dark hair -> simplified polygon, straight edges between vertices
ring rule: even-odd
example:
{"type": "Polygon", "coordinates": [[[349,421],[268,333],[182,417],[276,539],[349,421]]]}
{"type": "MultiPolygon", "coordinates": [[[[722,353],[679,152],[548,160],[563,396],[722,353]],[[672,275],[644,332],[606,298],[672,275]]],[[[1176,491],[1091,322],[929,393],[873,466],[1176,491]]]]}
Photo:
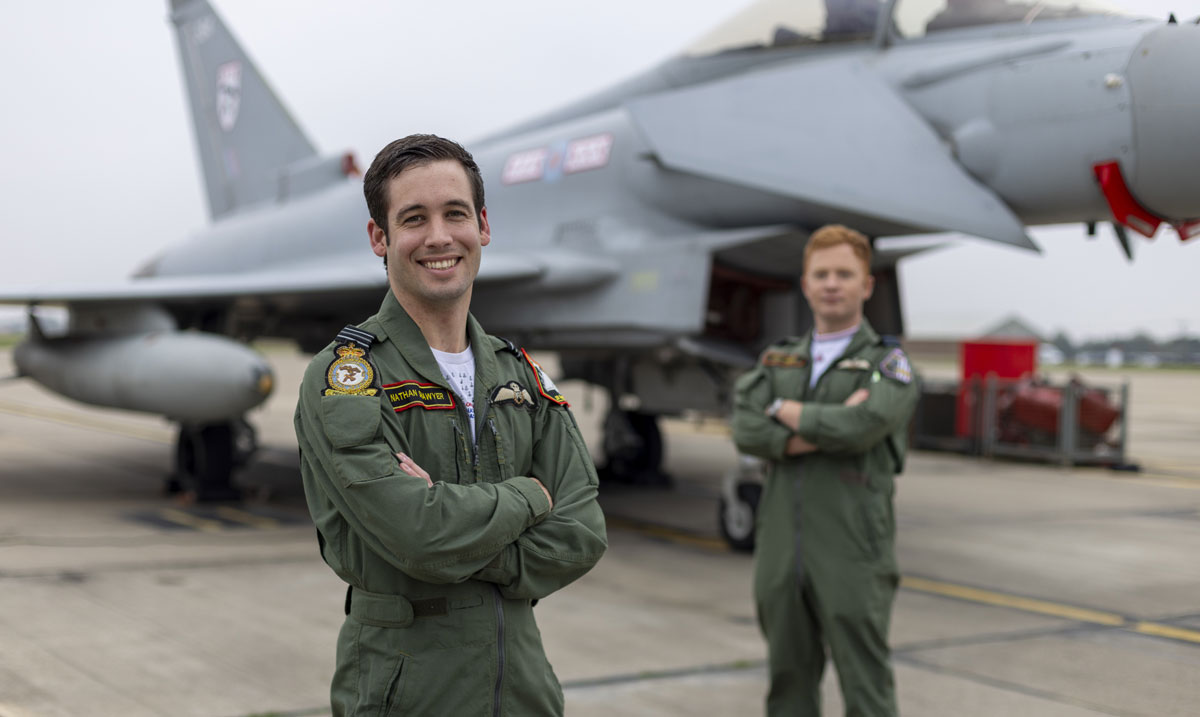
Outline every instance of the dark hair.
{"type": "Polygon", "coordinates": [[[481,222],[481,212],[484,207],[484,186],[479,168],[471,154],[458,143],[431,134],[414,134],[391,142],[376,155],[364,177],[363,190],[370,216],[386,235],[388,228],[387,183],[407,169],[445,160],[458,161],[463,168],[471,185],[477,223],[481,222]]]}

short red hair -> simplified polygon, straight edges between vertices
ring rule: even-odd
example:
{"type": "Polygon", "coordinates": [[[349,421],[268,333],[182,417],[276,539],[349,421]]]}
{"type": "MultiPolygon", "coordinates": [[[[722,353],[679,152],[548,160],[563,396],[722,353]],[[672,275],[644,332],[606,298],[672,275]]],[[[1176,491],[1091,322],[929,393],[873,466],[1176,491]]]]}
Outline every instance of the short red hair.
{"type": "Polygon", "coordinates": [[[866,273],[870,275],[871,257],[871,244],[865,235],[855,230],[842,225],[830,224],[820,228],[811,234],[805,247],[803,256],[805,265],[809,265],[809,260],[813,252],[834,247],[843,244],[849,245],[857,257],[863,262],[866,273]]]}

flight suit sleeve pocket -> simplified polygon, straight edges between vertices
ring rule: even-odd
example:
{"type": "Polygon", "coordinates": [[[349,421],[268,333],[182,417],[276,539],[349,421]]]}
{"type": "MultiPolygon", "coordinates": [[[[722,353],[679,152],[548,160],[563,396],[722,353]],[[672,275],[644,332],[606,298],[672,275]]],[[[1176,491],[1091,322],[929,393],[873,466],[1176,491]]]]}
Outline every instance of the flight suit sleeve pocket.
{"type": "Polygon", "coordinates": [[[375,397],[334,395],[322,397],[321,407],[324,430],[332,449],[332,463],[343,485],[374,479],[390,474],[398,464],[391,448],[379,433],[381,422],[381,412],[380,399],[375,397]]]}
{"type": "Polygon", "coordinates": [[[325,433],[334,449],[340,449],[364,444],[371,441],[377,432],[381,421],[381,410],[378,398],[361,396],[333,395],[321,397],[322,419],[325,433]]]}

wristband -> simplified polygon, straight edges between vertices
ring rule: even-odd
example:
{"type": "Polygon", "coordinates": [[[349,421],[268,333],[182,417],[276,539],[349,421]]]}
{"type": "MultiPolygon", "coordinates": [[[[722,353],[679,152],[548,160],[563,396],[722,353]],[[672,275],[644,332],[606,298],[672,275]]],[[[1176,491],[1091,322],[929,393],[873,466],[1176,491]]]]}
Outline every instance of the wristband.
{"type": "Polygon", "coordinates": [[[766,415],[773,419],[776,417],[784,402],[784,398],[776,398],[768,407],[766,410],[766,415]]]}

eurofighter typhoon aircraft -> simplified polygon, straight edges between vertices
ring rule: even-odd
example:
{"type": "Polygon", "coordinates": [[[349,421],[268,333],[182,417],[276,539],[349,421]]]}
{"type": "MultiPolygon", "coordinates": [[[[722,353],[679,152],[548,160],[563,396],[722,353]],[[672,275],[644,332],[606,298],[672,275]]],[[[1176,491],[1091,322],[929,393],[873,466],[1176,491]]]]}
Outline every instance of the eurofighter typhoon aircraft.
{"type": "MultiPolygon", "coordinates": [[[[725,412],[732,381],[771,340],[806,329],[811,320],[798,286],[803,240],[818,225],[841,222],[876,237],[952,231],[1032,249],[1027,224],[1108,222],[1150,235],[1164,221],[1187,237],[1200,231],[1200,81],[1200,26],[1116,15],[1089,0],[766,0],[753,4],[680,55],[608,90],[470,145],[484,173],[494,240],[484,253],[472,310],[490,330],[528,348],[558,351],[564,378],[580,378],[607,389],[613,407],[605,426],[604,453],[614,475],[654,474],[663,455],[656,417],[688,411],[725,412]]],[[[243,416],[265,399],[273,384],[271,368],[244,340],[282,336],[315,353],[344,325],[374,313],[387,286],[383,267],[367,247],[361,181],[352,158],[320,155],[205,0],[171,0],[170,9],[188,89],[212,222],[117,285],[0,290],[2,303],[66,305],[70,318],[65,336],[48,337],[34,324],[14,355],[19,373],[78,401],[162,415],[179,424],[178,476],[203,499],[229,496],[233,468],[254,443],[243,416]]],[[[877,287],[867,314],[882,332],[902,333],[896,252],[878,251],[877,287]]]]}

